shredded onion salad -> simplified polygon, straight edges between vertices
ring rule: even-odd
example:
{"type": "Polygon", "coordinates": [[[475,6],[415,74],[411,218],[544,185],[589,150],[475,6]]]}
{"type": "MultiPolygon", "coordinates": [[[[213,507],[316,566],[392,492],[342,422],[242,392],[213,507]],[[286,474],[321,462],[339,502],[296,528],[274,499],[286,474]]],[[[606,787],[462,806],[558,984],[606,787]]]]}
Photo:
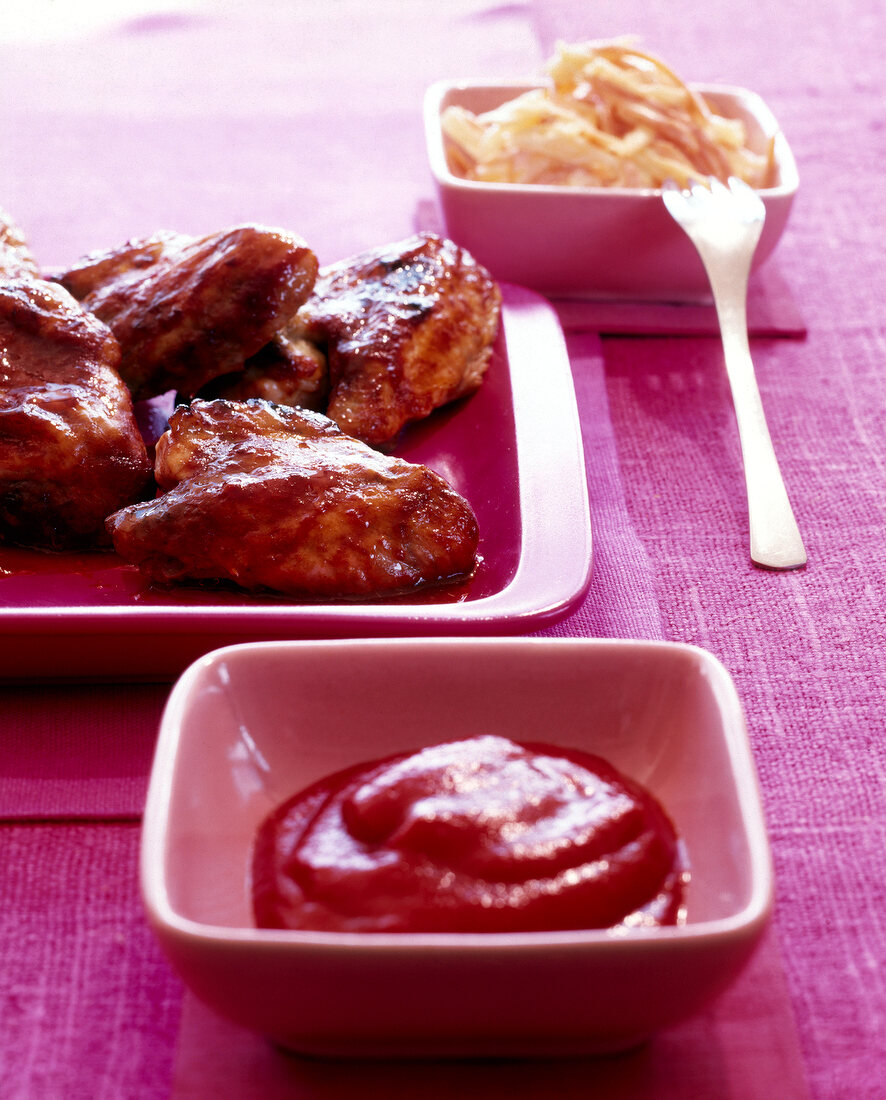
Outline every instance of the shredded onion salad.
{"type": "Polygon", "coordinates": [[[443,111],[442,124],[447,140],[450,171],[465,179],[486,182],[587,187],[659,188],[668,177],[684,187],[690,179],[739,177],[754,188],[765,187],[771,177],[773,156],[772,141],[763,156],[748,148],[744,122],[722,117],[658,58],[636,48],[631,37],[573,45],[558,44],[556,55],[547,65],[548,86],[531,90],[479,116],[454,104],[443,111]]]}

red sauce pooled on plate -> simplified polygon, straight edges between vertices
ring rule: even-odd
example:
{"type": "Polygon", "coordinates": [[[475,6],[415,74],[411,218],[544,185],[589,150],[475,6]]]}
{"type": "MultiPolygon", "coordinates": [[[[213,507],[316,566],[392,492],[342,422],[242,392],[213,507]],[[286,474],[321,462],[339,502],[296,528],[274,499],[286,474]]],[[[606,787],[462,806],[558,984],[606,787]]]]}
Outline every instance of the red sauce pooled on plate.
{"type": "Polygon", "coordinates": [[[258,927],[351,932],[495,932],[542,931],[675,924],[679,918],[685,881],[674,827],[654,797],[596,755],[539,744],[518,744],[498,736],[484,736],[431,747],[347,769],[319,782],[282,804],[260,827],[253,854],[253,907],[258,927]]]}

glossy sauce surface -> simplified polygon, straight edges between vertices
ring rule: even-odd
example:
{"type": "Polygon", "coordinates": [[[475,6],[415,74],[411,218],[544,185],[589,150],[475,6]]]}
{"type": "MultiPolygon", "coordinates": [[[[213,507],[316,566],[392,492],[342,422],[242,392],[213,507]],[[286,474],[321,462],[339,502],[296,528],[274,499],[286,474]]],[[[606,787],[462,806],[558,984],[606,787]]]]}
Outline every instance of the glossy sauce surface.
{"type": "Polygon", "coordinates": [[[653,796],[597,756],[540,744],[518,744],[499,736],[482,736],[406,753],[339,772],[289,799],[269,816],[259,830],[253,853],[253,906],[258,927],[351,932],[515,932],[675,924],[681,919],[685,875],[674,826],[653,796]]]}
{"type": "Polygon", "coordinates": [[[2,278],[0,288],[0,540],[11,544],[53,551],[89,549],[107,544],[103,521],[107,515],[152,491],[150,463],[138,429],[131,399],[117,372],[121,352],[109,329],[86,311],[62,288],[41,278],[2,278]]]}

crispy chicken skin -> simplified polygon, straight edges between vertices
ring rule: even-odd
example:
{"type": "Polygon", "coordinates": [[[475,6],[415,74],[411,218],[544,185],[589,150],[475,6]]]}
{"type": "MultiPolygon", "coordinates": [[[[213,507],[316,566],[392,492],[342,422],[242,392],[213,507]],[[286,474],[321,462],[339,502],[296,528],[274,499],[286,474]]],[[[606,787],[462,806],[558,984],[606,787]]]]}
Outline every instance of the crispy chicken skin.
{"type": "Polygon", "coordinates": [[[327,348],[331,393],[326,412],[346,432],[374,445],[389,443],[408,422],[427,416],[433,409],[477,389],[487,366],[498,326],[501,300],[499,288],[487,271],[454,242],[429,234],[419,234],[405,241],[368,251],[320,270],[313,293],[292,322],[296,330],[327,348]]]}
{"type": "Polygon", "coordinates": [[[32,277],[8,278],[0,273],[0,540],[53,551],[109,544],[104,525],[105,516],[151,491],[150,464],[135,420],[130,396],[116,369],[120,353],[116,339],[102,322],[84,311],[62,286],[32,277]]]}
{"type": "Polygon", "coordinates": [[[151,501],[125,508],[107,519],[116,551],[157,583],[221,578],[249,590],[270,590],[294,596],[359,597],[396,593],[470,573],[475,564],[478,535],[476,521],[469,504],[430,469],[379,453],[343,433],[323,414],[258,401],[196,400],[173,411],[168,431],[157,444],[155,476],[164,494],[151,501]]]}
{"type": "Polygon", "coordinates": [[[120,372],[137,401],[173,390],[189,398],[214,378],[238,370],[283,327],[310,294],[317,272],[316,256],[300,238],[280,230],[247,224],[196,239],[165,231],[148,238],[130,241],[113,251],[92,253],[56,278],[84,307],[109,325],[121,345],[120,372]]]}

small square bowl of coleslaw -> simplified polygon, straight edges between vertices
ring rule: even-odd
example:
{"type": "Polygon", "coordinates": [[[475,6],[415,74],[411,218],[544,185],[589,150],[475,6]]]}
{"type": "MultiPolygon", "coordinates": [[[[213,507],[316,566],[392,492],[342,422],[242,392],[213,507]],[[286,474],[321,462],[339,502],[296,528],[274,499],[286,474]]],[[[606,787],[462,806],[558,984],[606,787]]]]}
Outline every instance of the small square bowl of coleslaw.
{"type": "Polygon", "coordinates": [[[551,296],[682,302],[711,300],[708,279],[693,245],[667,212],[661,200],[661,183],[669,177],[681,185],[714,176],[723,180],[735,175],[754,187],[765,205],[766,217],[752,267],[756,270],[772,253],[785,228],[799,181],[792,151],[771,110],[758,95],[741,87],[684,83],[658,59],[621,40],[560,47],[548,67],[548,78],[534,82],[463,81],[434,83],[425,94],[424,115],[428,155],[447,235],[467,249],[498,278],[551,296]]]}

